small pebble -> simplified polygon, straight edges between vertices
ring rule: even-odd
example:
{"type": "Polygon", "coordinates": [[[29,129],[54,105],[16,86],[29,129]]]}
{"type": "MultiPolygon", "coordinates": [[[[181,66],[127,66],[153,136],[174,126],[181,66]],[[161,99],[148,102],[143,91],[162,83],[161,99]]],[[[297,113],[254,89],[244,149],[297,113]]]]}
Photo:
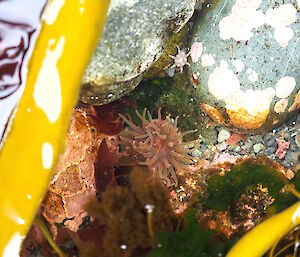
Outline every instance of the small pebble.
{"type": "Polygon", "coordinates": [[[290,133],[285,133],[284,136],[285,141],[291,141],[292,138],[291,137],[290,133]]]}
{"type": "Polygon", "coordinates": [[[278,143],[276,143],[276,138],[274,137],[270,139],[266,142],[266,145],[269,147],[274,146],[278,143]]]}
{"type": "Polygon", "coordinates": [[[239,145],[233,148],[235,149],[232,149],[236,152],[240,152],[241,151],[241,147],[239,145]]]}
{"type": "Polygon", "coordinates": [[[165,71],[168,76],[170,77],[174,77],[175,71],[175,69],[173,68],[167,68],[165,71]]]}
{"type": "Polygon", "coordinates": [[[266,156],[270,156],[270,155],[274,154],[275,150],[274,148],[270,147],[271,148],[267,148],[264,152],[264,153],[266,156]]]}
{"type": "Polygon", "coordinates": [[[223,142],[217,145],[217,149],[220,151],[222,151],[226,150],[227,146],[227,144],[224,140],[223,142]]]}
{"type": "Polygon", "coordinates": [[[253,146],[253,150],[255,153],[259,153],[264,147],[265,146],[261,143],[258,143],[253,146]]]}
{"type": "Polygon", "coordinates": [[[271,154],[269,157],[270,159],[275,160],[276,157],[275,154],[271,154]]]}
{"type": "Polygon", "coordinates": [[[289,149],[292,151],[297,151],[298,149],[298,148],[297,144],[293,141],[291,141],[291,144],[289,149]]]}
{"type": "Polygon", "coordinates": [[[252,137],[252,140],[255,142],[263,142],[263,139],[261,135],[256,135],[252,137]]]}
{"type": "Polygon", "coordinates": [[[235,151],[233,150],[237,147],[234,145],[229,145],[227,148],[227,150],[231,151],[235,151]]]}
{"type": "Polygon", "coordinates": [[[206,129],[205,129],[201,132],[203,141],[204,144],[208,146],[211,145],[215,145],[217,141],[217,131],[213,128],[208,128],[206,129]]]}
{"type": "Polygon", "coordinates": [[[218,135],[218,139],[217,139],[219,143],[221,143],[230,138],[231,134],[231,132],[229,130],[223,129],[221,130],[220,131],[218,135]]]}
{"type": "Polygon", "coordinates": [[[273,137],[273,134],[269,133],[267,133],[264,137],[264,141],[268,141],[269,140],[273,137]]]}
{"type": "Polygon", "coordinates": [[[202,153],[199,149],[195,149],[192,153],[192,156],[200,158],[202,157],[202,153]]]}
{"type": "Polygon", "coordinates": [[[250,151],[251,146],[252,148],[253,142],[250,140],[252,139],[247,139],[243,147],[243,149],[250,151]]]}
{"type": "Polygon", "coordinates": [[[286,174],[286,175],[289,180],[293,178],[294,176],[294,172],[292,170],[288,170],[286,174]]]}
{"type": "Polygon", "coordinates": [[[286,161],[291,162],[295,159],[295,155],[294,152],[290,151],[287,151],[286,156],[285,154],[285,159],[286,161]]]}
{"type": "Polygon", "coordinates": [[[285,160],[282,162],[282,165],[286,167],[290,167],[291,165],[291,163],[285,160]]]}

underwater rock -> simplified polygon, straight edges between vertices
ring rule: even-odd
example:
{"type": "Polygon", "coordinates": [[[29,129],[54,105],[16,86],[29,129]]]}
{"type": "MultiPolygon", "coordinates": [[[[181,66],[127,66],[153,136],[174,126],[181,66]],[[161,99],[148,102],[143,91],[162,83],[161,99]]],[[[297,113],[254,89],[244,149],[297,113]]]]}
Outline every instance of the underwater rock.
{"type": "Polygon", "coordinates": [[[152,79],[150,78],[155,78],[168,75],[172,77],[174,76],[175,72],[175,69],[170,69],[171,65],[175,62],[174,61],[169,55],[176,56],[178,51],[178,47],[182,50],[186,44],[187,35],[190,31],[190,30],[189,26],[186,26],[178,32],[171,36],[168,41],[164,48],[162,55],[160,57],[143,76],[143,80],[152,79]],[[173,75],[167,74],[167,71],[168,67],[172,74],[173,72],[174,74],[173,75]]]}
{"type": "MultiPolygon", "coordinates": [[[[198,107],[201,99],[196,93],[195,88],[191,87],[185,77],[182,73],[176,73],[172,79],[168,77],[164,78],[150,79],[146,81],[142,81],[140,85],[132,92],[124,98],[130,101],[136,101],[138,111],[142,113],[145,107],[155,118],[157,115],[157,110],[161,108],[163,116],[170,114],[174,119],[177,115],[179,117],[178,124],[179,131],[197,130],[198,132],[185,136],[187,141],[198,139],[199,133],[206,139],[213,144],[215,143],[217,136],[215,131],[213,135],[205,133],[207,129],[204,127],[209,123],[209,118],[202,114],[198,107]]],[[[131,115],[133,120],[136,124],[140,124],[140,120],[135,118],[137,116],[132,108],[125,111],[131,115]]]]}
{"type": "Polygon", "coordinates": [[[74,110],[70,123],[69,130],[66,139],[66,149],[59,162],[53,176],[50,187],[42,204],[41,212],[45,218],[52,226],[51,230],[55,233],[55,223],[62,223],[65,219],[69,219],[65,225],[72,230],[76,232],[83,219],[87,214],[83,207],[88,201],[96,195],[96,189],[94,175],[94,163],[98,152],[94,150],[99,146],[101,139],[92,126],[91,121],[87,119],[86,112],[79,110],[74,110]]]}
{"type": "Polygon", "coordinates": [[[220,143],[225,141],[230,138],[231,134],[231,132],[225,129],[224,129],[220,130],[220,131],[218,135],[218,142],[220,143]]]}
{"type": "Polygon", "coordinates": [[[115,134],[118,134],[122,128],[116,122],[117,112],[112,104],[103,107],[77,108],[74,110],[70,121],[69,128],[66,138],[66,148],[54,172],[53,177],[50,183],[49,189],[41,206],[41,212],[45,219],[49,222],[53,235],[56,236],[57,229],[55,224],[64,222],[64,225],[72,231],[77,231],[87,213],[84,205],[97,195],[102,193],[101,189],[106,187],[112,179],[108,177],[112,174],[113,167],[119,158],[115,144],[115,134]],[[99,181],[101,178],[101,186],[99,181]]]}
{"type": "Polygon", "coordinates": [[[82,102],[98,105],[112,101],[117,99],[131,91],[138,85],[142,78],[142,74],[149,69],[154,62],[159,59],[170,36],[181,29],[191,17],[194,11],[195,0],[184,0],[180,1],[174,0],[165,1],[161,0],[138,0],[128,1],[112,0],[108,14],[107,22],[95,53],[87,69],[83,78],[80,98],[82,102]]]}
{"type": "Polygon", "coordinates": [[[246,1],[238,0],[217,1],[211,0],[206,2],[200,13],[192,32],[190,47],[196,43],[203,44],[203,53],[196,62],[191,61],[191,66],[189,70],[190,84],[198,88],[198,93],[202,99],[201,109],[215,121],[241,131],[250,132],[258,132],[267,131],[278,125],[291,116],[293,112],[299,109],[300,89],[298,68],[300,60],[300,28],[298,8],[296,1],[291,0],[287,1],[253,0],[246,1]]]}

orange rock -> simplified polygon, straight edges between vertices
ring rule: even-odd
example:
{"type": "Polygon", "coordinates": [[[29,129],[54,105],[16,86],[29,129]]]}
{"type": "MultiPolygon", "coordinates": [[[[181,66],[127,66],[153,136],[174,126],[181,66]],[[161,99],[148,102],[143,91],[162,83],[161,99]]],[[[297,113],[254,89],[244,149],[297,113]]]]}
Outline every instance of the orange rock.
{"type": "Polygon", "coordinates": [[[93,118],[87,113],[88,109],[75,109],[70,122],[69,129],[66,139],[66,148],[54,173],[49,190],[41,206],[41,213],[52,226],[52,231],[56,232],[55,223],[61,223],[66,219],[72,219],[65,222],[66,227],[76,232],[87,213],[84,209],[85,204],[96,195],[95,169],[94,164],[97,158],[99,145],[107,135],[98,132],[93,118]]]}
{"type": "Polygon", "coordinates": [[[220,124],[224,124],[225,120],[221,113],[215,108],[207,104],[203,103],[201,103],[200,106],[201,111],[205,113],[207,115],[215,122],[220,124]]]}
{"type": "Polygon", "coordinates": [[[299,90],[295,98],[294,102],[290,108],[289,107],[288,112],[292,112],[298,109],[300,109],[300,90],[299,90]]]}

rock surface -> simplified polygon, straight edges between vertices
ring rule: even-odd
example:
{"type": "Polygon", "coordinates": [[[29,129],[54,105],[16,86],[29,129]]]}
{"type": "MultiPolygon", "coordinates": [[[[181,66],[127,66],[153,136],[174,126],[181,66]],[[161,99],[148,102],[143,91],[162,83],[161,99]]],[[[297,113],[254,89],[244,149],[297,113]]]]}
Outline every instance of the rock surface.
{"type": "Polygon", "coordinates": [[[98,105],[115,100],[134,89],[142,79],[142,74],[149,69],[154,62],[159,59],[170,36],[181,29],[191,17],[193,13],[196,0],[170,0],[166,1],[162,0],[112,0],[108,15],[107,22],[95,53],[85,73],[80,97],[82,102],[98,105]]]}
{"type": "Polygon", "coordinates": [[[66,149],[59,162],[55,171],[48,191],[42,204],[41,212],[45,218],[51,225],[51,230],[55,233],[55,223],[62,223],[65,219],[69,219],[65,225],[73,231],[77,231],[78,227],[82,222],[87,213],[84,208],[89,200],[96,196],[96,188],[94,174],[94,164],[97,154],[96,150],[103,138],[100,137],[93,128],[90,120],[87,119],[86,113],[80,110],[75,110],[72,116],[68,133],[66,139],[66,149]]]}
{"type": "Polygon", "coordinates": [[[296,0],[283,1],[279,0],[273,1],[251,0],[247,1],[237,0],[206,1],[200,13],[197,21],[193,29],[190,46],[193,50],[193,43],[202,44],[203,50],[200,54],[191,52],[191,56],[202,55],[196,60],[191,60],[189,75],[191,84],[197,88],[202,100],[201,109],[213,119],[219,123],[244,132],[259,132],[271,130],[274,126],[278,125],[291,116],[293,112],[300,108],[300,74],[298,69],[300,60],[300,28],[298,8],[296,0]]]}

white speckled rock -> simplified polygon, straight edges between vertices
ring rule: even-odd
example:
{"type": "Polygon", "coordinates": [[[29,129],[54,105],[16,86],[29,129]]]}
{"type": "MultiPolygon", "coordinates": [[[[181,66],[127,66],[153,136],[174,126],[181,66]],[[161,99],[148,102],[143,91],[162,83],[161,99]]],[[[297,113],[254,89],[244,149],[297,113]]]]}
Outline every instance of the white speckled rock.
{"type": "Polygon", "coordinates": [[[259,153],[264,147],[265,146],[261,143],[256,143],[258,144],[253,145],[253,149],[254,153],[259,153]]]}
{"type": "Polygon", "coordinates": [[[247,132],[259,132],[269,130],[291,116],[293,112],[299,109],[300,101],[300,73],[299,69],[300,55],[300,29],[298,8],[296,0],[246,0],[211,0],[206,2],[193,29],[190,46],[196,42],[202,44],[203,48],[202,54],[195,62],[191,61],[189,72],[191,84],[196,87],[203,100],[200,108],[216,121],[232,128],[247,132]]]}
{"type": "Polygon", "coordinates": [[[142,74],[149,69],[154,62],[161,56],[163,49],[171,35],[175,32],[179,31],[193,15],[196,0],[123,0],[111,0],[111,3],[108,14],[107,22],[95,53],[85,73],[80,97],[83,102],[99,105],[116,99],[131,91],[138,85],[142,78],[142,74]]]}
{"type": "Polygon", "coordinates": [[[218,143],[224,142],[225,141],[230,138],[231,134],[231,132],[225,129],[223,129],[219,132],[218,137],[218,143]]]}

